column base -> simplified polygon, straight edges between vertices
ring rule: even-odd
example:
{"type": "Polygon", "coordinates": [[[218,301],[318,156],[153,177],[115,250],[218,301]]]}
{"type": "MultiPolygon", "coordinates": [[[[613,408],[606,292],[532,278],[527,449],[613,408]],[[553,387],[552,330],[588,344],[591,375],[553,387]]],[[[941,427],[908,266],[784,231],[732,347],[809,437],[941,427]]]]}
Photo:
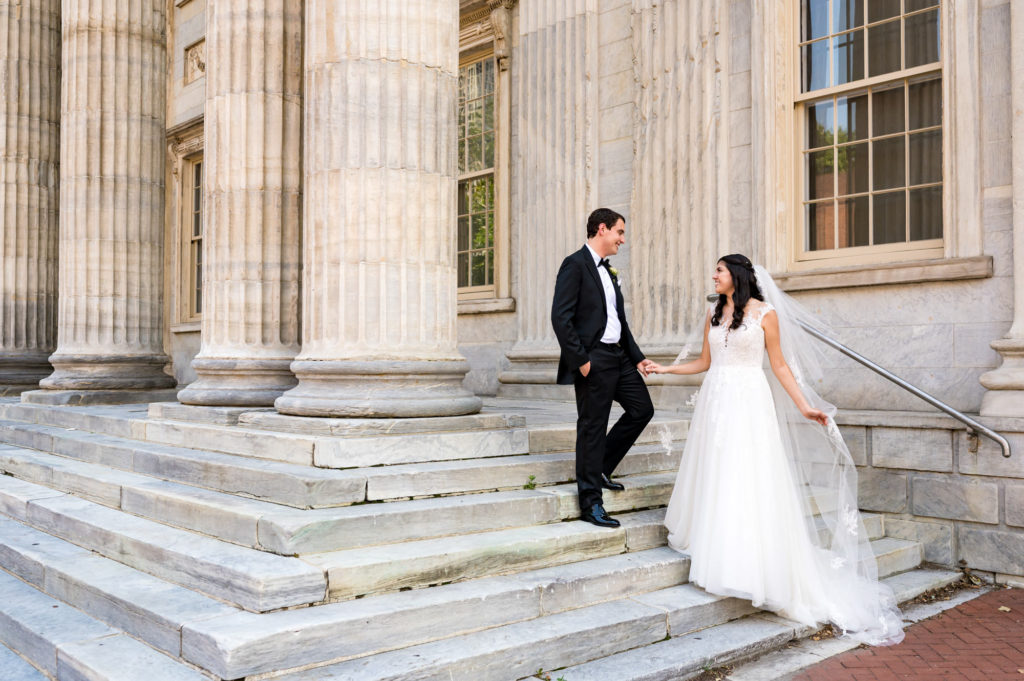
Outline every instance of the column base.
{"type": "Polygon", "coordinates": [[[981,416],[1024,417],[1024,339],[1012,338],[994,340],[991,345],[1003,358],[1003,365],[982,375],[978,381],[988,390],[983,397],[980,412],[981,416]]]}
{"type": "Polygon", "coordinates": [[[175,387],[176,380],[162,370],[169,360],[165,355],[144,355],[136,356],[114,355],[63,355],[55,354],[49,358],[54,368],[53,374],[39,382],[39,388],[47,390],[149,390],[175,387]]]}
{"type": "Polygon", "coordinates": [[[462,387],[461,383],[470,366],[463,360],[446,360],[436,361],[372,360],[368,361],[303,360],[292,362],[291,368],[298,379],[298,385],[274,401],[279,413],[301,416],[388,418],[455,416],[477,413],[483,404],[480,399],[462,387]]]}
{"type": "Polygon", "coordinates": [[[21,393],[21,403],[57,406],[73,406],[127,404],[139,404],[155,402],[162,402],[175,399],[176,389],[152,390],[127,389],[123,390],[67,390],[37,389],[21,393]]]}
{"type": "Polygon", "coordinates": [[[27,390],[33,390],[39,388],[39,383],[53,372],[53,368],[48,360],[50,353],[20,353],[0,352],[0,396],[16,395],[27,390]]]}
{"type": "Polygon", "coordinates": [[[292,359],[271,360],[215,358],[197,358],[191,363],[198,375],[198,379],[179,392],[176,398],[183,404],[202,406],[230,406],[249,407],[274,406],[275,400],[287,391],[295,387],[298,381],[290,369],[292,359]]]}

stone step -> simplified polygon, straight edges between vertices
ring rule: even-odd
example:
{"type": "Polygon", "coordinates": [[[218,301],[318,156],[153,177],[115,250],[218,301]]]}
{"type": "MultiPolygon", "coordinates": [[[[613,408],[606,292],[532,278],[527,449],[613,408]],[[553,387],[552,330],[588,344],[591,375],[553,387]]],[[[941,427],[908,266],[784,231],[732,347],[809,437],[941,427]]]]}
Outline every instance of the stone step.
{"type": "Polygon", "coordinates": [[[448,583],[495,575],[525,571],[663,546],[665,541],[663,508],[617,516],[623,526],[613,529],[596,527],[581,521],[567,522],[376,546],[303,556],[304,560],[325,570],[328,577],[329,600],[341,600],[359,596],[448,583]]]}
{"type": "Polygon", "coordinates": [[[430,588],[382,595],[307,608],[259,614],[243,612],[187,624],[182,631],[182,655],[188,661],[227,679],[286,670],[303,665],[322,664],[350,657],[368,655],[536,618],[686,583],[689,558],[665,547],[564,565],[512,575],[491,577],[430,588]]]}
{"type": "Polygon", "coordinates": [[[10,519],[0,517],[0,567],[50,596],[70,605],[175,657],[181,654],[181,628],[185,623],[236,612],[238,609],[181,586],[170,583],[10,519]]]}
{"type": "MultiPolygon", "coordinates": [[[[196,670],[155,650],[64,603],[48,596],[4,571],[0,571],[0,643],[22,655],[49,675],[62,681],[81,681],[96,679],[107,681],[209,681],[208,677],[196,670]]],[[[23,681],[34,678],[38,671],[30,667],[21,666],[27,675],[11,677],[23,681]]],[[[9,671],[0,667],[0,680],[9,671]]]]}
{"type": "MultiPolygon", "coordinates": [[[[82,431],[7,421],[0,423],[0,442],[164,479],[301,508],[325,508],[361,502],[516,488],[529,484],[542,486],[573,480],[575,476],[575,457],[569,452],[421,463],[342,470],[326,469],[186,448],[160,445],[82,431]]],[[[676,469],[682,449],[677,444],[667,449],[660,445],[634,446],[616,472],[621,475],[676,469]]]]}
{"type": "MultiPolygon", "coordinates": [[[[637,648],[558,671],[558,676],[566,681],[675,681],[688,678],[707,668],[749,660],[781,646],[790,640],[785,634],[785,628],[792,628],[795,638],[806,636],[813,628],[802,627],[781,618],[759,616],[725,624],[692,634],[637,648]]],[[[883,581],[895,590],[899,602],[906,602],[929,590],[950,584],[962,578],[959,571],[918,569],[883,581]]]]}
{"type": "MultiPolygon", "coordinates": [[[[0,419],[29,425],[79,429],[99,434],[185,448],[199,446],[203,450],[326,468],[346,468],[523,454],[528,452],[529,439],[523,418],[513,414],[482,414],[456,418],[450,427],[462,430],[443,431],[432,419],[420,431],[412,430],[420,421],[411,419],[389,432],[359,424],[347,433],[340,431],[318,435],[307,435],[251,427],[240,418],[238,426],[150,418],[137,410],[141,405],[126,405],[122,407],[57,407],[5,402],[0,402],[0,419]]],[[[34,437],[29,436],[30,429],[22,428],[19,435],[8,435],[4,441],[50,452],[44,430],[34,437]]],[[[7,429],[0,425],[0,436],[7,429]]],[[[273,416],[258,412],[258,416],[273,416]]]]}
{"type": "MultiPolygon", "coordinates": [[[[259,544],[268,550],[287,555],[315,553],[382,544],[393,544],[401,541],[534,525],[579,518],[576,484],[508,491],[351,506],[337,509],[291,510],[261,517],[259,523],[259,544]]],[[[625,512],[664,505],[668,500],[675,473],[665,473],[621,477],[625,491],[605,493],[605,507],[610,512],[625,512]]]]}
{"type": "Polygon", "coordinates": [[[4,645],[0,644],[0,681],[47,681],[47,677],[40,671],[16,653],[4,645]]]}
{"type": "Polygon", "coordinates": [[[156,576],[254,611],[262,611],[323,601],[326,595],[326,578],[323,571],[299,560],[239,546],[171,527],[44,487],[0,475],[0,512],[30,526],[156,576]]]}
{"type": "MultiPolygon", "coordinates": [[[[627,598],[404,649],[280,676],[280,681],[394,681],[410,679],[472,679],[480,681],[507,681],[536,673],[538,668],[552,669],[609,655],[664,639],[672,631],[690,631],[716,625],[753,612],[751,606],[736,599],[715,597],[689,585],[683,585],[634,597],[627,598]]],[[[550,672],[554,679],[559,672],[550,672]]]]}

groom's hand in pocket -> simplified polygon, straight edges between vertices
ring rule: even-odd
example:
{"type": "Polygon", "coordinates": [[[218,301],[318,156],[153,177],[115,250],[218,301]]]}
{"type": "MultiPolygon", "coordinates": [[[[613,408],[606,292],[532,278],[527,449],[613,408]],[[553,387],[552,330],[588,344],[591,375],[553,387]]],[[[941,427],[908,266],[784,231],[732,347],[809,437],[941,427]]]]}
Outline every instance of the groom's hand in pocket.
{"type": "Polygon", "coordinates": [[[578,369],[583,377],[587,377],[590,371],[591,367],[591,362],[589,361],[582,366],[578,369]]]}

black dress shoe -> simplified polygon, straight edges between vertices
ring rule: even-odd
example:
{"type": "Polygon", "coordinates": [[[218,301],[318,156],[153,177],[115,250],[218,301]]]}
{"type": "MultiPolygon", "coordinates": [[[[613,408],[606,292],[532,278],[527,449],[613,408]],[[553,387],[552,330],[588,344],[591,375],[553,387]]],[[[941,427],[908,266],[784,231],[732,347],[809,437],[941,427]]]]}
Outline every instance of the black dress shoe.
{"type": "Polygon", "coordinates": [[[617,491],[623,491],[625,488],[623,484],[616,482],[612,481],[607,475],[603,474],[601,475],[602,482],[602,486],[606,489],[617,491]]]}
{"type": "Polygon", "coordinates": [[[593,505],[588,509],[581,512],[580,519],[595,525],[603,527],[615,528],[620,526],[620,522],[612,517],[608,516],[602,505],[598,503],[593,505]]]}

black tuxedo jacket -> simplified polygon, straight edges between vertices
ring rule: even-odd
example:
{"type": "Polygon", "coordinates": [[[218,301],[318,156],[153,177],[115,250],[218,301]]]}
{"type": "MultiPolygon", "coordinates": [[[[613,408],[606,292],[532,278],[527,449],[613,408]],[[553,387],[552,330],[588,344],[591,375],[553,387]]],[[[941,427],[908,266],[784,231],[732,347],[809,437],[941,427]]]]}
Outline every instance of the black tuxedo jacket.
{"type": "MultiPolygon", "coordinates": [[[[589,249],[585,246],[563,260],[557,276],[551,315],[552,324],[561,349],[557,378],[558,384],[573,384],[576,370],[589,361],[590,352],[600,340],[607,324],[606,299],[597,266],[589,249]]],[[[620,345],[635,365],[646,358],[637,345],[626,322],[623,297],[616,278],[612,277],[621,329],[620,345]]]]}

